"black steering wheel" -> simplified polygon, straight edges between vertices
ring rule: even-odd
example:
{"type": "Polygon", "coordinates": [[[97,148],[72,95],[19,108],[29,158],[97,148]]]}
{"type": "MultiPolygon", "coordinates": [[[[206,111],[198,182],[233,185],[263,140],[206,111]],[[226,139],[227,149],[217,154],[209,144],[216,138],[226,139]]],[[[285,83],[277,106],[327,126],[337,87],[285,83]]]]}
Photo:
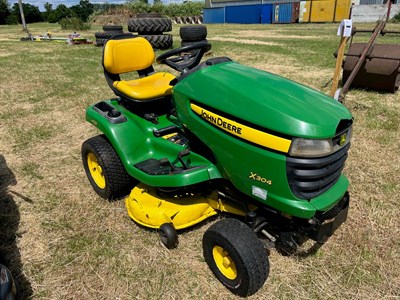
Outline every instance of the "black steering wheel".
{"type": "Polygon", "coordinates": [[[166,52],[157,57],[156,61],[159,63],[168,65],[170,67],[180,72],[184,73],[193,68],[199,64],[205,52],[209,51],[212,45],[207,42],[199,42],[191,45],[186,46],[174,49],[166,52]]]}

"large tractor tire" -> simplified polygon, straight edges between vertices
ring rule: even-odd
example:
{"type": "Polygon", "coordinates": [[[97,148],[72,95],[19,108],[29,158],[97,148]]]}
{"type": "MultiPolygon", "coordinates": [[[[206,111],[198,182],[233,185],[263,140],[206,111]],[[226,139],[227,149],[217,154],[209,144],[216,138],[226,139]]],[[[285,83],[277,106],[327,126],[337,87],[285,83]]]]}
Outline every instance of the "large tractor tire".
{"type": "Polygon", "coordinates": [[[128,30],[131,32],[137,32],[141,35],[158,35],[164,32],[172,31],[172,23],[171,19],[167,18],[133,18],[128,21],[128,30]]]}
{"type": "Polygon", "coordinates": [[[154,49],[167,49],[172,48],[173,42],[173,38],[171,34],[163,34],[159,35],[138,35],[144,38],[148,41],[149,41],[153,48],[154,49]]]}
{"type": "Polygon", "coordinates": [[[207,27],[203,25],[190,25],[186,26],[182,26],[180,29],[180,36],[182,40],[182,41],[189,42],[200,41],[206,39],[207,35],[207,27]]]}
{"type": "Polygon", "coordinates": [[[135,16],[138,18],[161,18],[163,17],[161,13],[140,13],[135,16]]]}
{"type": "Polygon", "coordinates": [[[91,185],[100,197],[110,200],[118,199],[129,194],[134,185],[134,180],[126,171],[119,157],[110,143],[104,135],[99,135],[86,140],[82,145],[81,151],[84,168],[91,185]]]}
{"type": "Polygon", "coordinates": [[[242,297],[246,297],[255,293],[262,287],[268,276],[269,272],[269,261],[262,243],[251,229],[244,223],[236,219],[230,218],[219,221],[211,226],[205,233],[203,237],[203,250],[205,259],[211,270],[220,282],[228,288],[233,293],[242,297]]]}

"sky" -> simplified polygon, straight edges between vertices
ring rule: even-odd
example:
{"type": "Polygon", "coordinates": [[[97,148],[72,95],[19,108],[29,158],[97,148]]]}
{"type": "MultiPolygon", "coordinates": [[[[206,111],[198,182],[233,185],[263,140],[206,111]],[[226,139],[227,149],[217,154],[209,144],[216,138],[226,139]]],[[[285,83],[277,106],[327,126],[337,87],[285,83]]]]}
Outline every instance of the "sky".
{"type": "MultiPolygon", "coordinates": [[[[63,4],[67,6],[68,7],[79,4],[80,0],[22,0],[23,3],[26,3],[38,7],[40,11],[44,11],[44,4],[47,2],[53,5],[53,9],[55,9],[59,4],[63,4]]],[[[90,0],[90,3],[94,4],[99,3],[119,4],[123,4],[128,1],[124,0],[106,0],[108,1],[102,0],[90,0]]],[[[18,0],[8,0],[8,2],[12,7],[14,3],[18,3],[18,0]]]]}

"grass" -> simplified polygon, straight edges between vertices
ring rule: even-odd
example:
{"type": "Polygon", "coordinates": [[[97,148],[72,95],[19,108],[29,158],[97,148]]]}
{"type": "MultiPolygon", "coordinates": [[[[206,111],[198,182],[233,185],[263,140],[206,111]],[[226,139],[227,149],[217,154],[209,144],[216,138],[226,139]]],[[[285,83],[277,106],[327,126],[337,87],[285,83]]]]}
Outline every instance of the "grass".
{"type": "MultiPolygon", "coordinates": [[[[20,284],[24,298],[43,299],[236,299],[214,277],[202,258],[201,236],[213,220],[180,234],[180,246],[171,252],[160,246],[157,233],[135,225],[127,215],[123,201],[105,202],[98,197],[88,183],[81,163],[80,146],[84,140],[98,133],[96,129],[85,121],[84,113],[87,106],[100,100],[114,97],[102,74],[101,60],[102,50],[92,45],[69,46],[58,43],[31,43],[18,41],[24,34],[18,26],[0,26],[0,97],[2,101],[0,112],[0,216],[2,223],[8,224],[1,236],[0,255],[10,266],[20,284]]],[[[249,299],[400,299],[400,225],[398,221],[400,188],[398,181],[400,170],[400,94],[386,94],[362,90],[350,90],[345,103],[355,118],[354,132],[350,154],[344,171],[350,180],[351,206],[348,220],[328,242],[313,255],[305,257],[284,257],[272,250],[270,255],[271,273],[264,287],[249,299]]],[[[208,39],[213,45],[212,56],[228,56],[240,62],[284,76],[328,93],[335,64],[333,54],[339,42],[336,32],[338,24],[295,24],[287,25],[208,25],[208,39]]],[[[33,24],[28,26],[33,34],[41,34],[49,30],[55,35],[65,36],[69,33],[49,24],[33,24]]],[[[173,25],[174,47],[179,45],[179,26],[173,25]]],[[[388,35],[378,41],[399,44],[399,38],[388,35]]],[[[92,39],[99,27],[81,34],[92,39]]],[[[388,24],[389,29],[400,30],[400,24],[388,24]]],[[[368,41],[369,35],[357,36],[357,41],[368,41]]],[[[359,24],[360,28],[371,28],[374,24],[359,24]]]]}

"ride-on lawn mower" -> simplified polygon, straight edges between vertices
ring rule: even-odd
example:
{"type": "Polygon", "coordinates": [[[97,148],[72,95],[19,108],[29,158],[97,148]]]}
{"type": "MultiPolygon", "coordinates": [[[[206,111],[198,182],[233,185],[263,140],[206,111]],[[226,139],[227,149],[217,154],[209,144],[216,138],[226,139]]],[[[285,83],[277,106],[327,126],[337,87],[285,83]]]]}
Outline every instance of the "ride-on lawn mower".
{"type": "Polygon", "coordinates": [[[288,252],[292,252],[307,238],[323,244],[346,219],[349,205],[348,181],[342,172],[350,144],[352,116],[342,104],[314,90],[278,76],[237,63],[226,57],[210,58],[200,63],[203,56],[212,46],[205,41],[162,53],[157,59],[158,63],[165,64],[180,72],[178,77],[166,72],[154,72],[152,65],[156,57],[150,44],[143,38],[115,38],[107,41],[103,51],[103,66],[106,79],[117,98],[99,102],[87,109],[86,119],[104,134],[86,140],[82,146],[83,163],[91,185],[100,196],[112,200],[130,194],[125,201],[130,218],[143,226],[158,229],[162,243],[170,249],[178,245],[177,230],[187,228],[221,212],[228,217],[214,223],[203,235],[203,248],[205,260],[216,277],[230,290],[237,295],[246,296],[253,294],[262,287],[269,273],[269,264],[265,246],[272,243],[288,252]],[[140,78],[128,80],[125,73],[137,71],[140,78]]]}

